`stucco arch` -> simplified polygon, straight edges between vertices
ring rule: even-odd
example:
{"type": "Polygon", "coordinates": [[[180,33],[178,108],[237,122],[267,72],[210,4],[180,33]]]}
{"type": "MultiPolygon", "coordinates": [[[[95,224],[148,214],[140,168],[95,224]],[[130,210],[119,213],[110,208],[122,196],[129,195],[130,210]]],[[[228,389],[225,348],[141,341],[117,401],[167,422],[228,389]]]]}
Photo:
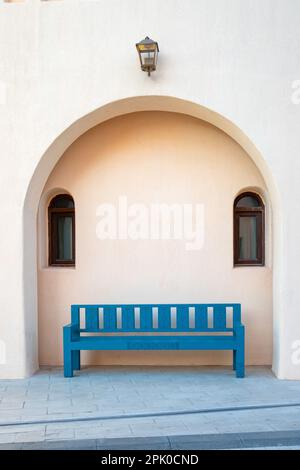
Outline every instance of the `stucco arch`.
{"type": "Polygon", "coordinates": [[[161,111],[181,113],[206,121],[225,132],[243,148],[255,163],[263,177],[267,186],[272,209],[273,231],[273,269],[274,281],[273,292],[275,308],[273,312],[274,324],[274,335],[273,344],[274,348],[273,369],[280,376],[280,356],[279,352],[280,344],[280,298],[279,281],[280,247],[280,207],[278,194],[273,177],[266,162],[255,145],[238,126],[225,117],[212,110],[195,103],[169,96],[137,96],[123,99],[106,104],[81,117],[62,132],[53,142],[41,157],[36,167],[27,190],[23,211],[24,249],[23,269],[24,273],[24,324],[26,357],[25,374],[28,375],[38,368],[37,333],[37,308],[36,241],[36,220],[39,202],[45,184],[49,175],[57,162],[66,150],[74,141],[91,128],[103,122],[118,116],[140,111],[161,111]]]}

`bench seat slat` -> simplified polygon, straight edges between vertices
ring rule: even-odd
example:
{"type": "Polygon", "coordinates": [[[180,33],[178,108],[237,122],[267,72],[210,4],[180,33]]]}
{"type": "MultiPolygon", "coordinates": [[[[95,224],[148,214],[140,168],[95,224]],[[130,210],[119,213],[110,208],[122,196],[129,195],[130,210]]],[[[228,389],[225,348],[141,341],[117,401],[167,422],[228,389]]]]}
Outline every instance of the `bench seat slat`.
{"type": "Polygon", "coordinates": [[[232,336],[201,336],[197,337],[185,336],[142,336],[122,336],[104,337],[91,336],[87,337],[81,337],[79,341],[74,341],[72,344],[72,350],[146,350],[150,349],[161,350],[169,349],[192,350],[212,350],[216,349],[221,350],[232,350],[236,345],[236,339],[232,336]],[[167,347],[169,343],[172,347],[167,347]]]}
{"type": "MultiPolygon", "coordinates": [[[[209,328],[201,329],[201,331],[195,331],[194,329],[190,329],[188,328],[184,330],[180,331],[174,328],[173,330],[173,327],[170,331],[170,335],[174,334],[175,333],[199,333],[199,337],[201,334],[208,333],[212,334],[212,335],[216,333],[229,333],[234,331],[234,329],[232,328],[220,329],[213,329],[209,328]]],[[[156,336],[156,333],[164,333],[162,332],[161,332],[157,329],[151,329],[151,331],[145,331],[147,332],[142,331],[139,329],[134,329],[126,330],[122,328],[123,329],[118,329],[114,332],[117,334],[122,333],[132,333],[134,332],[138,334],[149,333],[154,335],[152,336],[156,336]]],[[[108,333],[112,333],[110,331],[106,331],[102,329],[98,330],[97,331],[97,332],[89,330],[85,328],[82,328],[78,330],[83,333],[100,333],[100,335],[108,333]]],[[[165,332],[169,332],[169,329],[168,331],[165,332]]]]}

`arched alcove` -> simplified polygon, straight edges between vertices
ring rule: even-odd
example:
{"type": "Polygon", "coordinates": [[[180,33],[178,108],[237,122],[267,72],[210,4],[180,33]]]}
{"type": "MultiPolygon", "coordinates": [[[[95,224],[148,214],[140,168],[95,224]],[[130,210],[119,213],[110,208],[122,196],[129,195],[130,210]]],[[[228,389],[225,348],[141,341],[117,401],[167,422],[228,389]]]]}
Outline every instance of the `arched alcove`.
{"type": "MultiPolygon", "coordinates": [[[[80,118],[57,137],[41,158],[36,168],[28,189],[24,206],[24,273],[24,308],[25,314],[24,323],[28,338],[35,340],[26,342],[27,374],[33,372],[38,366],[37,335],[37,313],[36,230],[36,220],[38,207],[43,189],[49,175],[60,158],[69,146],[88,130],[115,117],[140,111],[163,111],[184,114],[206,121],[226,133],[245,150],[257,167],[264,178],[271,204],[273,214],[274,234],[274,244],[273,257],[275,280],[273,293],[276,300],[274,304],[278,310],[280,305],[279,292],[277,285],[277,275],[280,243],[279,238],[280,207],[276,189],[273,180],[266,163],[253,143],[241,130],[225,117],[200,105],[171,97],[151,96],[129,98],[110,103],[80,118]]],[[[279,368],[279,328],[280,318],[276,309],[273,313],[274,319],[274,354],[273,367],[276,372],[279,368]]]]}

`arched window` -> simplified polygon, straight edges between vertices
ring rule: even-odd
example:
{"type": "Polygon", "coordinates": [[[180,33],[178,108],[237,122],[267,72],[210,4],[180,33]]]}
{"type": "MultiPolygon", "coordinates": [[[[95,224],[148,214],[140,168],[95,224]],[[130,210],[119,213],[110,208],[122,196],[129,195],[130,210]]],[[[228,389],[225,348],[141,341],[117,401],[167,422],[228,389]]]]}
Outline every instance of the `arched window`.
{"type": "Polygon", "coordinates": [[[236,199],[234,205],[234,266],[248,266],[252,265],[259,266],[264,266],[265,251],[264,228],[264,205],[260,197],[254,193],[249,192],[239,195],[236,199]]]}
{"type": "Polygon", "coordinates": [[[49,223],[49,265],[54,266],[75,266],[75,211],[73,198],[69,195],[63,194],[55,196],[51,201],[48,209],[49,223]]]}

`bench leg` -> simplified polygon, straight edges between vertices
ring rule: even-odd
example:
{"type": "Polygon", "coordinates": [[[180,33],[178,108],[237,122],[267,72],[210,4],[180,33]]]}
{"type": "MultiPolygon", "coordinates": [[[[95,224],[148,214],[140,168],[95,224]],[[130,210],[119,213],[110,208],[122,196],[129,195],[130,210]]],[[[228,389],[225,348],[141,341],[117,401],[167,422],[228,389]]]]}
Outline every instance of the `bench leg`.
{"type": "Polygon", "coordinates": [[[236,377],[239,378],[243,378],[245,375],[245,368],[244,364],[245,360],[244,355],[244,348],[243,346],[239,346],[239,347],[236,351],[236,362],[235,360],[236,366],[236,377]]]}
{"type": "Polygon", "coordinates": [[[76,370],[80,370],[80,351],[78,350],[74,350],[76,351],[72,351],[72,357],[73,369],[76,370]]]}
{"type": "Polygon", "coordinates": [[[64,377],[73,377],[73,352],[66,348],[64,348],[64,377]]]}
{"type": "Polygon", "coordinates": [[[233,350],[233,370],[236,370],[236,350],[233,350]]]}
{"type": "Polygon", "coordinates": [[[239,325],[236,329],[236,336],[237,342],[235,354],[235,363],[236,377],[239,378],[243,378],[245,374],[245,330],[243,325],[239,325]]]}
{"type": "Polygon", "coordinates": [[[64,376],[67,377],[73,377],[74,365],[78,365],[78,361],[76,361],[77,357],[73,353],[77,351],[72,351],[71,347],[72,339],[72,327],[69,325],[63,327],[63,344],[64,366],[64,376]]]}

